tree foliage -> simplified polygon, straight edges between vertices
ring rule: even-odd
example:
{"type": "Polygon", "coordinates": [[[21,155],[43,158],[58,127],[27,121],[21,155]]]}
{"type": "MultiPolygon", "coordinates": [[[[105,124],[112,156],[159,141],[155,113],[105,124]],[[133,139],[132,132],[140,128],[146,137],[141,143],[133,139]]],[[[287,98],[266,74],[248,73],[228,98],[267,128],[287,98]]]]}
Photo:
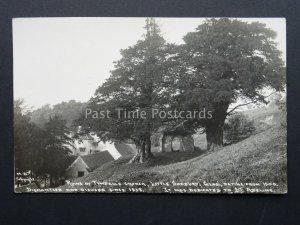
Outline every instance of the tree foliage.
{"type": "Polygon", "coordinates": [[[30,122],[34,123],[40,127],[42,127],[47,123],[50,116],[52,117],[56,115],[62,117],[62,119],[66,120],[66,126],[70,129],[74,130],[76,129],[72,126],[74,121],[79,118],[80,115],[86,106],[86,103],[76,102],[75,100],[71,100],[68,102],[62,102],[51,107],[50,105],[45,105],[35,110],[31,113],[31,117],[30,122]]]}
{"type": "MultiPolygon", "coordinates": [[[[50,116],[47,122],[41,127],[38,126],[31,122],[31,113],[24,105],[24,101],[19,99],[14,101],[14,141],[15,163],[16,173],[22,173],[30,171],[30,174],[37,176],[48,174],[52,177],[58,175],[63,175],[64,172],[61,167],[65,159],[73,145],[73,139],[71,138],[69,130],[66,125],[66,121],[56,115],[52,117],[50,116]]],[[[19,182],[17,179],[16,183],[18,186],[19,182]]]]}
{"type": "Polygon", "coordinates": [[[92,131],[96,132],[102,140],[119,140],[130,139],[134,141],[139,149],[140,147],[142,156],[140,154],[135,158],[144,161],[144,150],[146,147],[146,156],[151,157],[151,144],[150,135],[161,126],[162,121],[158,118],[153,118],[151,110],[154,108],[161,109],[166,107],[170,98],[168,88],[171,84],[169,81],[171,76],[170,69],[171,65],[176,62],[168,59],[173,52],[173,46],[167,44],[160,34],[160,31],[154,19],[147,19],[146,27],[146,33],[143,39],[138,41],[135,45],[121,51],[122,58],[115,63],[115,67],[107,81],[96,90],[95,97],[90,100],[89,105],[90,108],[97,111],[106,110],[110,111],[110,118],[105,117],[96,122],[94,118],[85,119],[82,124],[86,125],[92,131]],[[143,118],[140,117],[130,118],[122,113],[126,110],[128,112],[147,112],[143,118]],[[117,109],[122,109],[121,116],[118,112],[117,109]]]}
{"type": "Polygon", "coordinates": [[[248,119],[244,114],[240,113],[236,113],[228,118],[228,120],[225,124],[224,129],[224,136],[228,144],[236,143],[249,137],[254,133],[255,129],[254,123],[253,121],[248,119]]]}
{"type": "Polygon", "coordinates": [[[38,170],[40,166],[40,162],[41,150],[43,141],[41,137],[41,131],[38,127],[28,121],[30,121],[30,112],[27,111],[24,105],[24,101],[20,99],[14,101],[14,142],[15,164],[16,172],[25,172],[30,170],[34,171],[38,170]]]}
{"type": "Polygon", "coordinates": [[[252,23],[248,23],[233,19],[224,18],[220,19],[209,19],[197,27],[196,31],[188,33],[184,38],[184,44],[181,49],[179,62],[180,72],[177,98],[180,105],[187,109],[192,109],[205,108],[213,112],[213,118],[189,121],[196,126],[202,126],[206,128],[208,149],[212,149],[223,144],[223,127],[229,105],[235,102],[240,98],[253,101],[262,102],[266,102],[264,97],[261,93],[262,88],[272,88],[278,91],[283,91],[285,83],[285,71],[284,64],[281,58],[281,53],[278,49],[274,40],[276,33],[270,29],[264,24],[256,22],[252,23]]]}
{"type": "Polygon", "coordinates": [[[48,173],[51,175],[63,175],[60,173],[64,173],[64,171],[60,170],[61,163],[70,152],[71,154],[70,148],[73,147],[73,140],[67,127],[66,126],[66,121],[56,115],[53,117],[49,117],[49,121],[45,124],[44,131],[45,135],[44,136],[43,160],[42,173],[48,173]]]}

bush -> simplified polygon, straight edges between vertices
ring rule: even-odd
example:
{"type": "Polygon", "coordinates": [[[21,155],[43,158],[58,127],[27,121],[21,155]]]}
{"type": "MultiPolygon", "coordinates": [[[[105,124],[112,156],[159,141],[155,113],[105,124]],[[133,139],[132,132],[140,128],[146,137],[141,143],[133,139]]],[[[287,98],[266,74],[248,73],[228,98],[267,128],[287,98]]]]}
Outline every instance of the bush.
{"type": "Polygon", "coordinates": [[[241,113],[237,113],[228,118],[228,120],[225,124],[224,129],[224,136],[227,143],[228,144],[236,143],[242,140],[247,138],[253,134],[255,130],[254,124],[253,120],[249,120],[245,115],[241,113]]]}

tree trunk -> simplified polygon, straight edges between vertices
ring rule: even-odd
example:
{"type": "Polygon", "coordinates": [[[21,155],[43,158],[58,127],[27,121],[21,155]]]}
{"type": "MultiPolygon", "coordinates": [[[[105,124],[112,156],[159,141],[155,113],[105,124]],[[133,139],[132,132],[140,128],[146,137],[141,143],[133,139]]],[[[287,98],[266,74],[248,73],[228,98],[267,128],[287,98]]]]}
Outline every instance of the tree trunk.
{"type": "Polygon", "coordinates": [[[161,152],[165,152],[165,136],[163,132],[161,139],[160,140],[160,150],[161,152]]]}
{"type": "Polygon", "coordinates": [[[213,113],[213,118],[209,121],[205,127],[206,129],[207,150],[208,151],[213,151],[218,149],[222,147],[223,145],[223,129],[225,121],[227,115],[227,111],[229,106],[229,103],[222,103],[224,104],[218,103],[220,104],[215,105],[213,113]]]}
{"type": "Polygon", "coordinates": [[[144,139],[142,139],[137,150],[137,152],[129,162],[130,163],[138,162],[143,163],[145,160],[145,152],[146,140],[144,139]]]}
{"type": "Polygon", "coordinates": [[[141,163],[145,162],[148,159],[150,159],[154,157],[151,151],[151,137],[149,136],[144,138],[139,142],[141,143],[137,146],[139,146],[137,150],[137,152],[129,162],[130,163],[138,162],[141,163]]]}
{"type": "Polygon", "coordinates": [[[149,135],[146,140],[146,144],[145,142],[146,146],[145,147],[146,153],[146,158],[149,159],[154,157],[151,151],[151,138],[149,135]]]}
{"type": "Polygon", "coordinates": [[[219,124],[211,124],[206,126],[206,133],[207,147],[207,151],[213,151],[218,149],[222,147],[223,145],[223,125],[219,124]]]}
{"type": "Polygon", "coordinates": [[[172,143],[173,145],[173,138],[170,139],[170,144],[171,152],[175,151],[173,149],[172,143]]]}

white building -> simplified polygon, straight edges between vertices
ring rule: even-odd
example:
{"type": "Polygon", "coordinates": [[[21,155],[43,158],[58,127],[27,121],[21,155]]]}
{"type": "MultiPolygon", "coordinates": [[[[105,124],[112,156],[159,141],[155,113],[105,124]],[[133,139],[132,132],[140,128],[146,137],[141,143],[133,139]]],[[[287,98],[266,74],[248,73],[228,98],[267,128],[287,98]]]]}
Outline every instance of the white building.
{"type": "Polygon", "coordinates": [[[65,170],[65,177],[66,179],[70,179],[85,176],[90,172],[101,166],[106,163],[114,160],[114,159],[111,154],[107,151],[103,151],[98,153],[88,155],[80,156],[79,156],[72,162],[69,161],[69,164],[65,170]]]}
{"type": "Polygon", "coordinates": [[[116,148],[114,143],[112,142],[103,142],[95,135],[90,134],[84,136],[79,139],[74,140],[74,148],[71,148],[72,153],[73,155],[82,156],[98,153],[105,151],[107,151],[112,155],[114,159],[118,159],[122,156],[116,148]]]}

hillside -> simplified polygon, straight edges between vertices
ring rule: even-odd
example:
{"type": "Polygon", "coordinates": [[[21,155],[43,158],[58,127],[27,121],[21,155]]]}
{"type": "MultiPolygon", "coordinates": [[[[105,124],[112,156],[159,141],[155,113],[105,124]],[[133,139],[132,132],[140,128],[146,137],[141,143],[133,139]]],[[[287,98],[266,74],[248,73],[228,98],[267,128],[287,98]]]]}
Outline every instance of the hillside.
{"type": "MultiPolygon", "coordinates": [[[[264,125],[264,131],[258,133],[236,144],[227,146],[220,150],[215,152],[210,152],[200,151],[192,153],[185,152],[167,153],[155,152],[155,159],[146,163],[140,164],[128,164],[130,156],[108,163],[97,169],[85,177],[77,179],[75,182],[88,183],[96,184],[103,181],[108,182],[131,183],[150,183],[158,182],[166,184],[174,182],[178,183],[195,182],[201,183],[208,182],[217,185],[222,185],[225,183],[232,183],[242,185],[242,192],[251,193],[269,193],[270,191],[264,187],[263,183],[272,183],[272,190],[276,193],[284,193],[286,188],[287,182],[285,178],[286,170],[286,132],[277,124],[274,121],[267,126],[264,125]],[[249,189],[246,184],[253,185],[261,190],[249,189]]],[[[273,116],[273,120],[278,110],[262,108],[250,113],[251,117],[256,117],[256,124],[267,124],[264,122],[267,117],[273,116]]],[[[163,192],[162,187],[156,186],[151,186],[146,189],[147,192],[163,192]]],[[[92,186],[94,188],[98,188],[102,185],[100,185],[92,186]]],[[[85,188],[92,188],[88,184],[85,188]]]]}
{"type": "MultiPolygon", "coordinates": [[[[278,108],[275,104],[271,104],[268,106],[259,108],[245,111],[239,111],[242,113],[246,115],[249,119],[254,121],[254,125],[256,129],[255,133],[259,133],[267,129],[278,123],[280,115],[280,112],[278,108]]],[[[206,149],[206,135],[199,132],[193,135],[194,139],[194,145],[198,147],[203,150],[206,149]]]]}
{"type": "MultiPolygon", "coordinates": [[[[127,164],[129,158],[124,158],[108,163],[92,172],[88,176],[76,180],[76,182],[110,181],[113,182],[171,182],[197,182],[240,183],[248,183],[275,182],[277,186],[274,191],[277,193],[283,193],[287,182],[284,178],[286,171],[286,152],[285,148],[286,138],[285,133],[278,133],[278,127],[273,127],[263,132],[253,136],[239,143],[225,147],[220,151],[204,154],[198,153],[198,156],[190,153],[156,153],[156,160],[141,164],[127,164]],[[193,159],[188,159],[188,154],[193,159]]],[[[150,192],[156,192],[160,189],[153,188],[148,190],[150,192]]]]}
{"type": "Polygon", "coordinates": [[[71,100],[68,102],[62,102],[58,104],[52,106],[48,105],[43,106],[33,111],[31,115],[31,122],[41,127],[43,127],[46,122],[48,121],[50,116],[52,117],[55,115],[61,116],[63,118],[62,119],[66,120],[66,125],[71,129],[72,129],[72,125],[74,121],[80,117],[80,115],[83,111],[87,104],[87,103],[76,102],[75,100],[71,100]]]}

